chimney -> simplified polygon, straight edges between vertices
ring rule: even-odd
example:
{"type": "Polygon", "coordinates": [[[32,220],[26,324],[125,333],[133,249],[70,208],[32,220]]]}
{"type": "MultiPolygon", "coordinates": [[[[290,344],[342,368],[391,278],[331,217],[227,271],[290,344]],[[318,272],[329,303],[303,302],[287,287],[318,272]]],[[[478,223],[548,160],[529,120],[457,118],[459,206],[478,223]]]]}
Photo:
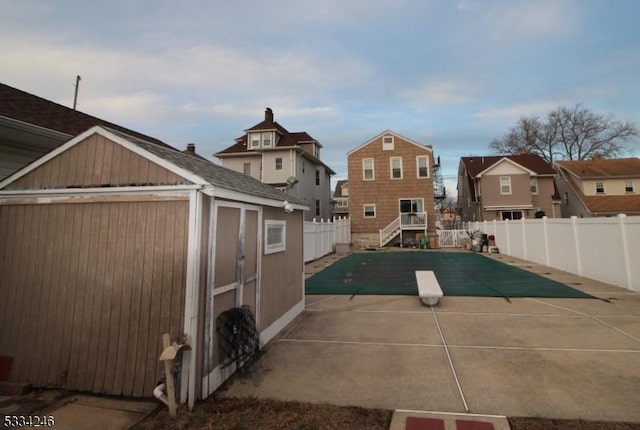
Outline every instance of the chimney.
{"type": "Polygon", "coordinates": [[[196,155],[195,150],[196,147],[194,143],[188,143],[187,146],[185,153],[189,154],[190,155],[196,155]]]}
{"type": "Polygon", "coordinates": [[[272,122],[274,118],[272,109],[268,107],[267,107],[265,111],[265,121],[272,122]]]}

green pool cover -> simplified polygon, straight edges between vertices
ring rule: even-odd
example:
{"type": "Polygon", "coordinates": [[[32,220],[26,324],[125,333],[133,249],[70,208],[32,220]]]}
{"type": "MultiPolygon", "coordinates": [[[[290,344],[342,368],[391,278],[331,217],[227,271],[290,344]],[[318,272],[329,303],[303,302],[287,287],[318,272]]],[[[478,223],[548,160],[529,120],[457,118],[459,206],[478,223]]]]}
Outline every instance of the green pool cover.
{"type": "Polygon", "coordinates": [[[306,294],[383,295],[417,295],[415,270],[430,270],[434,271],[445,296],[533,297],[572,298],[594,298],[589,295],[560,283],[530,272],[472,252],[464,253],[421,251],[394,252],[380,251],[381,252],[358,253],[347,256],[306,280],[306,294]]]}

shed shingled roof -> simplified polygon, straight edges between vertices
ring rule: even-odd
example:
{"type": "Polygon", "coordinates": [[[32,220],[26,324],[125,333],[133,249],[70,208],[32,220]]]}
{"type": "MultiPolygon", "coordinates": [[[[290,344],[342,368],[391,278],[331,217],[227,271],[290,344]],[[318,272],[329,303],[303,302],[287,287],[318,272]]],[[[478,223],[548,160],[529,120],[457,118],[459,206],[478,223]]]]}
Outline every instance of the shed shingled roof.
{"type": "Polygon", "coordinates": [[[168,161],[179,167],[195,174],[214,186],[255,196],[280,201],[288,201],[292,203],[306,205],[303,201],[292,196],[287,195],[273,187],[254,178],[213,163],[207,160],[164,147],[119,131],[107,128],[108,131],[163,159],[168,161]]]}

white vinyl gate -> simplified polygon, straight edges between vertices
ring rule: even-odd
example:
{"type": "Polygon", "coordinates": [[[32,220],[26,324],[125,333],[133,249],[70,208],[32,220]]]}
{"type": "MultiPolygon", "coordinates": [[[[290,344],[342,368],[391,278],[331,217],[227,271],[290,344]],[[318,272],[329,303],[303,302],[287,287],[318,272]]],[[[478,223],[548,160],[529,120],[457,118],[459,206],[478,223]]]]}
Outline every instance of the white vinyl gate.
{"type": "Polygon", "coordinates": [[[467,230],[437,230],[437,234],[439,239],[439,247],[463,247],[466,242],[470,240],[467,230]]]}

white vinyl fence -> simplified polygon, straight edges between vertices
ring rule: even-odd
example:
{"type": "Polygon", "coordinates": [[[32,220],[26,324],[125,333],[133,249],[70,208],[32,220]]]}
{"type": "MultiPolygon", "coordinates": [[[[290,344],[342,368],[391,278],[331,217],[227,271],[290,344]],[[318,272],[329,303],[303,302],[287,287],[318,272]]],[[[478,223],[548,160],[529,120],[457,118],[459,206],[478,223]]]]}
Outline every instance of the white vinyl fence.
{"type": "Polygon", "coordinates": [[[335,218],[331,221],[324,221],[324,220],[309,222],[304,222],[304,263],[312,261],[335,251],[335,245],[339,243],[349,244],[351,241],[351,227],[349,218],[335,218]]]}
{"type": "Polygon", "coordinates": [[[439,247],[463,247],[466,242],[470,240],[468,230],[441,230],[437,230],[439,247]]]}
{"type": "Polygon", "coordinates": [[[548,218],[511,221],[498,221],[469,223],[467,227],[471,231],[478,231],[495,236],[496,245],[501,253],[552,267],[632,290],[640,292],[640,216],[628,216],[621,214],[616,217],[604,218],[548,218]]]}

